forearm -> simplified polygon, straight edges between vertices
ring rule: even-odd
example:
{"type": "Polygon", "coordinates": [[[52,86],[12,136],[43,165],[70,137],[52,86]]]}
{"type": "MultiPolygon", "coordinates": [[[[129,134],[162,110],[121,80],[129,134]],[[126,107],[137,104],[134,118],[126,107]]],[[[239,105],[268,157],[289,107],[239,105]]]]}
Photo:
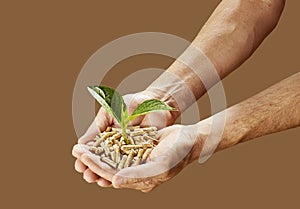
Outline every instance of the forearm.
{"type": "Polygon", "coordinates": [[[300,126],[300,73],[297,73],[267,89],[264,91],[226,110],[226,123],[222,139],[217,149],[220,150],[230,147],[236,144],[256,138],[265,135],[295,127],[300,126]]]}
{"type": "Polygon", "coordinates": [[[254,52],[264,39],[274,28],[277,24],[283,9],[285,1],[283,0],[223,0],[216,9],[210,18],[200,32],[193,43],[198,47],[202,49],[215,66],[219,74],[222,78],[231,72],[244,62],[254,52]]]}
{"type": "MultiPolygon", "coordinates": [[[[278,21],[284,5],[284,0],[256,0],[252,1],[248,0],[223,0],[216,9],[192,43],[193,46],[201,49],[207,59],[200,59],[204,67],[207,63],[206,62],[211,62],[221,79],[230,73],[246,60],[254,51],[268,34],[272,31],[278,21]]],[[[155,92],[160,99],[167,101],[174,106],[181,106],[182,110],[186,109],[190,105],[204,94],[208,88],[215,84],[218,80],[205,81],[211,85],[206,86],[202,83],[197,73],[177,59],[160,77],[149,86],[147,90],[155,92]],[[192,94],[195,100],[187,101],[187,95],[192,94]]],[[[193,69],[199,71],[203,71],[206,69],[193,69]]]]}

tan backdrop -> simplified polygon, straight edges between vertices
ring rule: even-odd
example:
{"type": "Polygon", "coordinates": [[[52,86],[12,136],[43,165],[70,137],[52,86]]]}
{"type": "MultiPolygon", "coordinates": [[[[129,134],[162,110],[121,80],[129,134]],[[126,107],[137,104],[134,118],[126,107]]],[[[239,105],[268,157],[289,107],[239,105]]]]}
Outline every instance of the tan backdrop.
{"type": "MultiPolygon", "coordinates": [[[[87,184],[73,168],[74,159],[71,155],[71,149],[77,139],[73,128],[71,106],[73,88],[77,76],[87,59],[101,46],[121,36],[138,32],[153,31],[171,33],[191,41],[219,2],[218,0],[181,2],[167,1],[110,1],[110,3],[102,1],[8,1],[1,3],[0,12],[1,30],[0,34],[1,68],[1,130],[2,134],[1,169],[1,208],[54,208],[131,208],[135,207],[148,208],[166,207],[177,208],[194,206],[200,208],[299,208],[300,171],[299,166],[299,128],[263,137],[258,140],[252,141],[218,153],[204,165],[194,163],[172,180],[164,184],[149,194],[128,190],[102,189],[93,184],[87,184]]],[[[224,80],[228,105],[232,105],[299,71],[299,36],[300,1],[288,1],[278,27],[273,32],[264,42],[250,59],[224,80]]],[[[105,78],[103,83],[115,87],[127,75],[140,69],[151,67],[166,68],[173,59],[156,55],[142,55],[127,59],[116,65],[105,78]]],[[[200,111],[203,117],[209,116],[209,103],[206,95],[199,102],[200,111]]]]}

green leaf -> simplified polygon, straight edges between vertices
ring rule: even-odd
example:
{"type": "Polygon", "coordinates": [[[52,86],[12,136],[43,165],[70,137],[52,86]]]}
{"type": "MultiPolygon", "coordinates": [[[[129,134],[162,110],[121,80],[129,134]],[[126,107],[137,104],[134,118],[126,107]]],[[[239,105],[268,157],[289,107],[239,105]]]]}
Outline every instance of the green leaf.
{"type": "Polygon", "coordinates": [[[117,120],[120,125],[128,116],[127,108],[125,103],[122,97],[118,92],[111,88],[104,86],[90,86],[89,85],[88,90],[95,99],[100,103],[103,108],[117,120]]]}
{"type": "Polygon", "coordinates": [[[153,112],[157,111],[166,110],[172,111],[176,110],[176,109],[169,106],[165,103],[159,100],[155,99],[149,99],[151,100],[147,100],[140,104],[134,111],[130,117],[129,115],[129,120],[132,120],[137,117],[141,115],[144,115],[153,112]]]}

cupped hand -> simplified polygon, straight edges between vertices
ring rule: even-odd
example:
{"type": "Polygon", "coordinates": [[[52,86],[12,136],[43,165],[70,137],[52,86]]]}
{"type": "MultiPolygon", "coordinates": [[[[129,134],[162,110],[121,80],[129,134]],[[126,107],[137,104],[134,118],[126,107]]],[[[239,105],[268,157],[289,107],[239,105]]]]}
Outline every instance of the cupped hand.
{"type": "Polygon", "coordinates": [[[199,157],[201,151],[205,140],[208,135],[210,130],[209,126],[199,123],[198,124],[186,126],[180,125],[174,125],[163,129],[159,131],[159,138],[160,142],[153,150],[147,162],[144,164],[133,167],[129,167],[121,170],[113,176],[112,181],[114,188],[129,188],[139,190],[143,192],[149,192],[159,185],[169,180],[175,176],[190,163],[199,157]]]}
{"type": "MultiPolygon", "coordinates": [[[[86,132],[78,141],[78,143],[73,148],[72,153],[75,158],[77,158],[75,162],[75,170],[83,174],[83,178],[89,183],[97,182],[98,186],[107,187],[111,186],[111,181],[116,171],[112,169],[107,165],[98,160],[96,164],[96,162],[85,144],[94,139],[96,135],[100,132],[105,130],[109,126],[118,126],[117,122],[116,122],[112,116],[107,113],[105,109],[101,108],[100,109],[95,119],[86,132]]],[[[176,118],[171,112],[167,111],[162,111],[158,112],[154,112],[148,115],[139,117],[135,119],[131,122],[131,125],[150,126],[155,126],[160,129],[173,124],[176,118]]],[[[133,112],[139,104],[148,99],[157,98],[157,95],[150,93],[152,92],[144,91],[134,94],[128,94],[123,97],[126,104],[128,108],[129,113],[133,112]]]]}

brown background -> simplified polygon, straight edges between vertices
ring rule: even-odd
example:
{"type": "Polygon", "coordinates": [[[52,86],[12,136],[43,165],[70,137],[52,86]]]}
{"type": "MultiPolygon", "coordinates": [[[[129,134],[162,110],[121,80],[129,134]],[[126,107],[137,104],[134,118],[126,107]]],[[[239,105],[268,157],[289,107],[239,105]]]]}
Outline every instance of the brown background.
{"type": "MultiPolygon", "coordinates": [[[[164,184],[149,194],[128,190],[102,189],[93,184],[87,184],[73,168],[74,160],[71,155],[71,147],[77,141],[72,122],[71,103],[72,93],[76,78],[86,60],[101,46],[121,36],[137,32],[156,31],[174,34],[189,40],[193,39],[219,1],[192,1],[179,3],[172,1],[133,1],[129,3],[93,1],[29,1],[1,1],[0,12],[1,90],[1,149],[1,207],[10,208],[51,208],[55,207],[82,208],[95,208],[108,207],[131,208],[136,207],[153,208],[161,206],[176,208],[195,206],[201,208],[299,208],[300,181],[299,156],[299,128],[263,137],[257,140],[240,145],[217,154],[204,165],[194,163],[172,180],[164,184]]],[[[299,1],[288,1],[278,27],[264,42],[250,59],[223,81],[229,106],[236,103],[299,71],[299,39],[300,35],[299,24],[299,1]]],[[[142,55],[125,60],[114,67],[104,80],[105,84],[116,86],[123,77],[142,68],[153,67],[165,68],[173,61],[168,58],[155,55],[142,55]]],[[[206,96],[199,101],[202,116],[209,116],[209,104],[206,96]]]]}

